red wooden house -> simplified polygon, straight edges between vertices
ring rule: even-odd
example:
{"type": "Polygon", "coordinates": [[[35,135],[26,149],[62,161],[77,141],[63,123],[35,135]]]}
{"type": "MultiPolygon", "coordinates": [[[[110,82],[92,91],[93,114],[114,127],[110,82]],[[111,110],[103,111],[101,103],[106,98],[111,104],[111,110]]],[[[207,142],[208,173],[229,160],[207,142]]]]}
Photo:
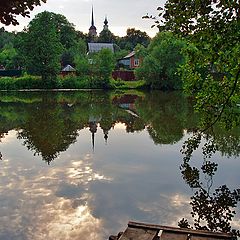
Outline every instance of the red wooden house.
{"type": "Polygon", "coordinates": [[[123,65],[125,68],[132,69],[138,68],[141,64],[143,60],[144,59],[136,57],[135,51],[133,51],[126,56],[121,59],[118,60],[118,64],[121,65],[123,65]]]}

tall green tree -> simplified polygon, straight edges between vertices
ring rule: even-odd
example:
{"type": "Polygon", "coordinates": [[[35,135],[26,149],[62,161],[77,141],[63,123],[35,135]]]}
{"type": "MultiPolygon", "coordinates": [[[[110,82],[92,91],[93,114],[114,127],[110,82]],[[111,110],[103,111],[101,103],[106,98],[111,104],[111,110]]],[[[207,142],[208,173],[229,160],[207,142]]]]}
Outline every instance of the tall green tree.
{"type": "Polygon", "coordinates": [[[95,86],[98,86],[104,88],[108,88],[110,83],[111,74],[115,66],[115,60],[113,52],[109,49],[104,48],[96,54],[93,59],[93,65],[92,63],[93,70],[97,77],[98,77],[97,82],[99,83],[95,83],[95,86]]]}
{"type": "MultiPolygon", "coordinates": [[[[179,66],[184,63],[184,56],[181,52],[185,45],[184,41],[176,37],[172,33],[168,32],[162,32],[157,35],[152,41],[146,51],[142,66],[136,70],[137,77],[140,79],[145,79],[148,84],[153,88],[168,89],[180,89],[182,84],[181,80],[177,73],[179,66]]],[[[141,47],[139,50],[145,52],[141,47]]]]}
{"type": "Polygon", "coordinates": [[[220,1],[212,0],[202,1],[194,0],[188,1],[172,0],[168,0],[163,8],[159,8],[160,15],[163,19],[161,23],[156,19],[156,23],[160,29],[164,28],[172,31],[186,38],[189,42],[189,46],[186,51],[188,58],[186,64],[182,69],[185,89],[190,95],[195,94],[197,102],[196,107],[199,111],[204,112],[203,125],[208,128],[216,122],[221,120],[226,127],[233,127],[240,124],[240,117],[239,108],[236,107],[240,100],[240,86],[239,82],[240,68],[240,60],[239,56],[240,48],[240,11],[239,0],[227,1],[228,0],[220,1]]]}
{"type": "Polygon", "coordinates": [[[53,21],[59,35],[61,44],[63,45],[65,49],[68,49],[74,46],[75,46],[76,41],[79,39],[76,31],[75,28],[74,24],[70,23],[64,15],[53,13],[51,13],[52,17],[52,21],[53,21]]]}
{"type": "Polygon", "coordinates": [[[77,55],[81,55],[86,53],[86,46],[85,39],[84,35],[80,32],[76,32],[74,24],[70,23],[64,15],[53,13],[53,20],[58,33],[59,33],[60,41],[63,47],[63,50],[61,56],[61,61],[62,67],[67,66],[65,65],[69,64],[74,66],[74,60],[77,55]]]}
{"type": "Polygon", "coordinates": [[[54,87],[56,77],[60,70],[60,55],[63,47],[60,41],[60,37],[54,22],[54,14],[46,11],[39,14],[31,21],[27,30],[23,38],[23,53],[25,56],[27,69],[34,74],[41,75],[43,83],[46,88],[50,87],[54,87]]]}

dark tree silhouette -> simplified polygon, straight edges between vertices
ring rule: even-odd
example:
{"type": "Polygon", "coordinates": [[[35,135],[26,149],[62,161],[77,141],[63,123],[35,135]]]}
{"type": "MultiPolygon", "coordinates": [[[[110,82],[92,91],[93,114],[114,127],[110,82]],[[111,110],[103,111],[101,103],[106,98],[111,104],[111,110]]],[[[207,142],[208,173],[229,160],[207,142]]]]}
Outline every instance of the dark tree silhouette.
{"type": "Polygon", "coordinates": [[[21,15],[24,17],[28,17],[31,10],[33,10],[34,6],[40,5],[43,1],[45,4],[46,0],[8,0],[6,1],[4,0],[0,2],[0,22],[6,25],[11,25],[9,24],[17,25],[19,24],[16,18],[17,15],[21,15]]]}

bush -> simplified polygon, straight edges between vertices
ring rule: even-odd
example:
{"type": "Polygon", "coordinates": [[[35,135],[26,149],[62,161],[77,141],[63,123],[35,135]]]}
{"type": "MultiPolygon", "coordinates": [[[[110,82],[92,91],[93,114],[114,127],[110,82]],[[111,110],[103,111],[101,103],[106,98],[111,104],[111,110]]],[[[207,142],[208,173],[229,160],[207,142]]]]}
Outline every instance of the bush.
{"type": "Polygon", "coordinates": [[[146,83],[147,82],[143,80],[135,81],[124,81],[119,79],[117,80],[111,79],[110,84],[110,88],[115,89],[142,89],[147,87],[146,83]]]}
{"type": "Polygon", "coordinates": [[[17,78],[11,77],[4,77],[0,78],[0,89],[3,90],[12,90],[31,89],[39,89],[43,88],[41,77],[28,75],[21,77],[17,78]]]}
{"type": "MultiPolygon", "coordinates": [[[[105,81],[100,77],[96,75],[88,76],[74,76],[71,75],[63,77],[58,77],[54,86],[55,87],[61,89],[101,89],[106,88],[105,81]]],[[[27,76],[19,77],[20,78],[4,77],[0,78],[0,90],[11,90],[34,89],[48,89],[43,83],[41,77],[37,76],[25,75],[27,76]]],[[[146,83],[144,80],[138,81],[127,81],[110,79],[110,84],[106,87],[109,89],[141,89],[146,87],[146,83]]]]}
{"type": "Polygon", "coordinates": [[[59,88],[66,89],[75,89],[90,88],[90,81],[88,76],[83,76],[85,77],[80,76],[76,76],[70,75],[69,76],[61,77],[58,78],[58,82],[59,88]]]}

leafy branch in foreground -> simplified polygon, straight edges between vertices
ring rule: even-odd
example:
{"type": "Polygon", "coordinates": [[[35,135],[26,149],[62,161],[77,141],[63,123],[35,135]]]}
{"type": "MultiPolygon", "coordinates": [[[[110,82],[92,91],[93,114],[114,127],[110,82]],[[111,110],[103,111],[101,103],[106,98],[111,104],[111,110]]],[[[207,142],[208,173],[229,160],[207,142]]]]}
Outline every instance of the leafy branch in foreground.
{"type": "Polygon", "coordinates": [[[5,1],[5,0],[0,2],[0,22],[6,25],[11,25],[9,24],[17,25],[19,24],[16,18],[17,15],[21,15],[24,17],[29,17],[30,11],[32,11],[34,7],[34,6],[41,5],[42,1],[44,3],[47,1],[45,0],[17,0],[19,1],[13,0],[9,0],[5,1]]]}
{"type": "Polygon", "coordinates": [[[218,121],[221,121],[225,127],[232,128],[239,125],[240,121],[240,112],[239,108],[240,96],[239,76],[240,68],[240,61],[239,57],[240,47],[240,19],[239,0],[227,1],[210,0],[204,1],[192,0],[188,1],[172,0],[168,0],[163,8],[158,8],[158,17],[150,16],[144,16],[154,20],[154,25],[158,27],[161,31],[170,31],[183,37],[188,42],[188,46],[184,52],[187,57],[187,61],[180,69],[186,93],[195,96],[196,102],[195,109],[202,113],[202,129],[208,129],[218,121]]]}

